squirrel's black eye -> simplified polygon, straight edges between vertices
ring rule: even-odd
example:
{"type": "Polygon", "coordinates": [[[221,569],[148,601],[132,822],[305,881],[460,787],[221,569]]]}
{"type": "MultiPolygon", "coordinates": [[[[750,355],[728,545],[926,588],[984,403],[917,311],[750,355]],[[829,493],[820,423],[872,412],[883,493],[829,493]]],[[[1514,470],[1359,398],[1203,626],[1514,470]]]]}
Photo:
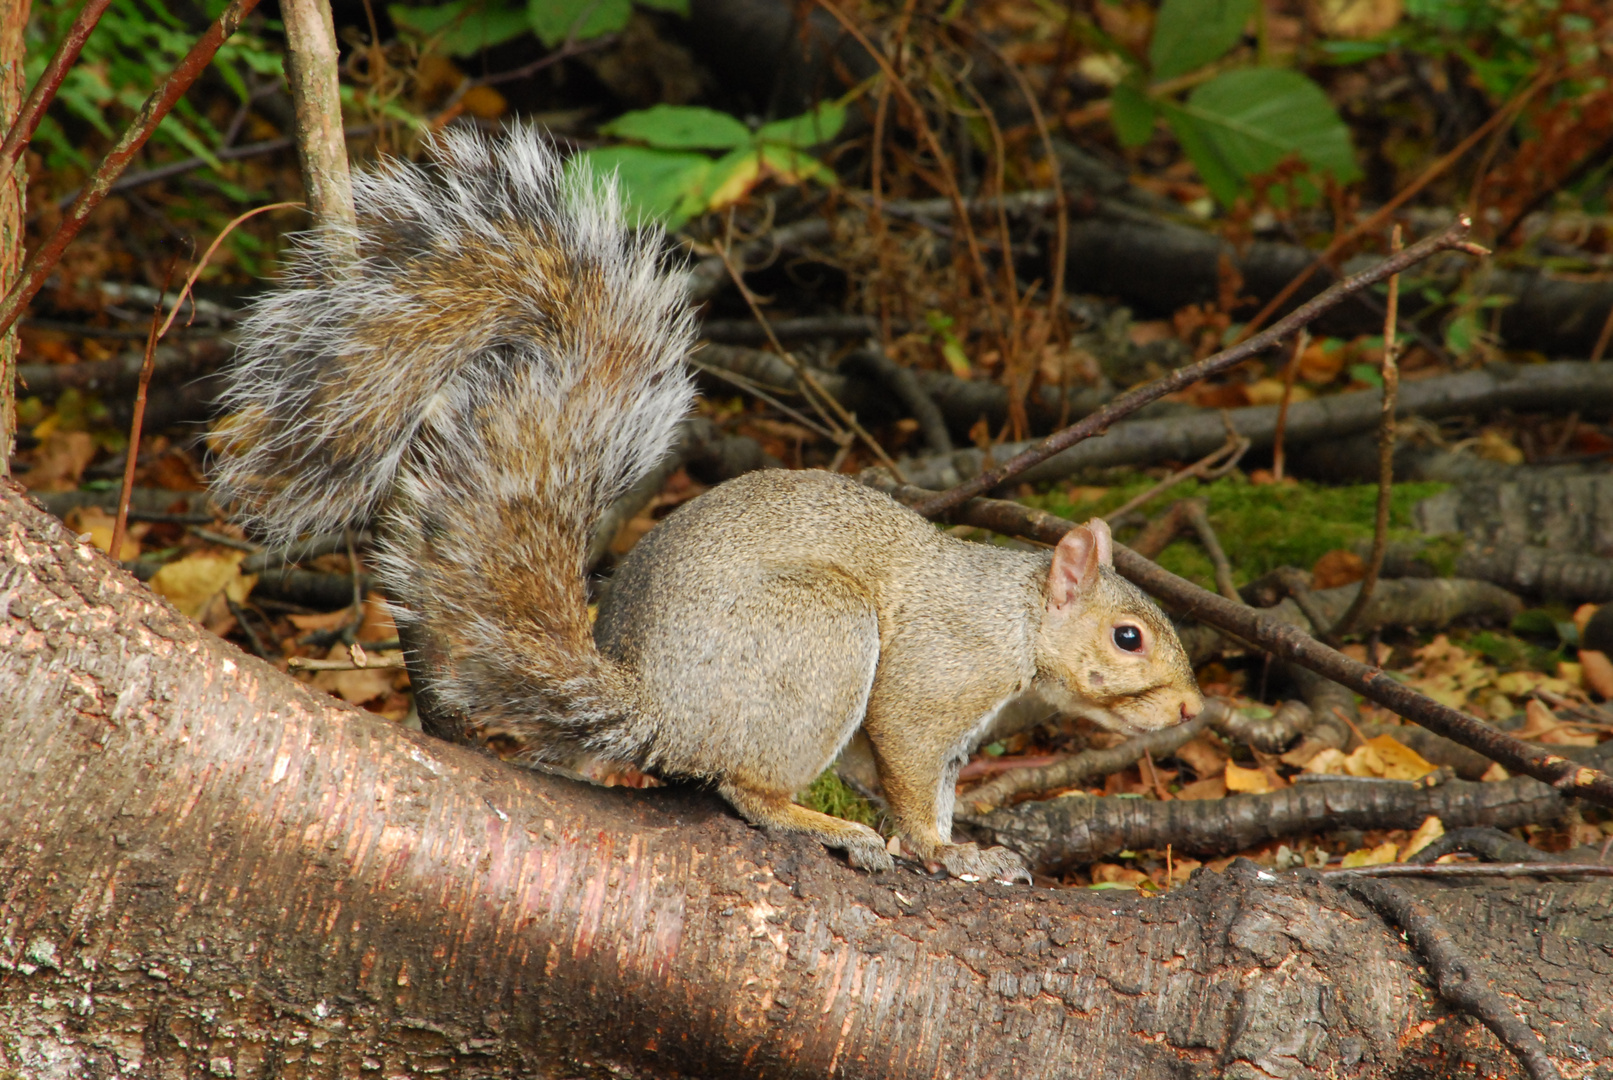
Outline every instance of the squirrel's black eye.
{"type": "Polygon", "coordinates": [[[1113,639],[1116,645],[1121,649],[1128,652],[1140,652],[1143,647],[1143,635],[1138,627],[1130,625],[1121,625],[1114,628],[1113,639]]]}

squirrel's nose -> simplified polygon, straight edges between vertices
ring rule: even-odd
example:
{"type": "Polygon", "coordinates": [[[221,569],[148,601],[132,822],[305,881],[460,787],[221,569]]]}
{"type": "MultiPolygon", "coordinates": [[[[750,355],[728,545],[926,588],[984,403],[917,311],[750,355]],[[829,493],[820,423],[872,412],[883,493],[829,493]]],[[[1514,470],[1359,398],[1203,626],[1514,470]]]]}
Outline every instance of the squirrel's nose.
{"type": "Polygon", "coordinates": [[[1196,706],[1184,699],[1180,704],[1180,712],[1181,718],[1184,722],[1194,719],[1202,709],[1202,704],[1196,706]]]}

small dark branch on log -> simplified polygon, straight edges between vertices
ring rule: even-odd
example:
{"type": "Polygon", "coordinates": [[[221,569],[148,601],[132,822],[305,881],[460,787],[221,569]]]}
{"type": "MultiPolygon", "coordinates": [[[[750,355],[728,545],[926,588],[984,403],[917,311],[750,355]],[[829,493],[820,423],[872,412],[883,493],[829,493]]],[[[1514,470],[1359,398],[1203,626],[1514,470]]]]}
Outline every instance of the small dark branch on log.
{"type": "Polygon", "coordinates": [[[0,167],[7,171],[16,162],[29,142],[62,83],[111,0],[87,0],[24,104],[0,148],[0,167]]]}
{"type": "Polygon", "coordinates": [[[110,184],[120,175],[181,96],[208,65],[219,48],[257,4],[259,0],[234,0],[146,101],[124,135],[104,159],[55,232],[35,252],[24,269],[21,280],[0,305],[0,333],[9,328],[43,284],[65,250],[106,195],[110,184]]]}
{"type": "MultiPolygon", "coordinates": [[[[1482,752],[1514,773],[1532,776],[1566,793],[1606,806],[1613,806],[1613,777],[1525,743],[1393,680],[1386,672],[1352,660],[1301,630],[1262,613],[1212,594],[1167,571],[1122,545],[1115,545],[1115,569],[1186,616],[1214,626],[1286,660],[1316,672],[1447,738],[1482,752]]],[[[1022,536],[1054,544],[1075,524],[1050,514],[1001,500],[977,499],[951,514],[956,520],[1006,534],[1022,536]]],[[[920,489],[903,486],[885,490],[910,505],[928,494],[920,489]]]]}
{"type": "Polygon", "coordinates": [[[1440,994],[1448,1001],[1481,1020],[1518,1059],[1533,1080],[1560,1080],[1560,1074],[1535,1035],[1512,1011],[1458,947],[1432,910],[1402,890],[1380,881],[1336,878],[1338,884],[1370,906],[1392,925],[1400,928],[1434,974],[1440,994]]]}
{"type": "Polygon", "coordinates": [[[1042,767],[1014,769],[966,793],[960,800],[974,815],[984,815],[1012,801],[1016,796],[1028,792],[1040,793],[1059,788],[1074,787],[1090,779],[1127,768],[1144,756],[1166,757],[1194,738],[1208,725],[1210,712],[1224,712],[1228,708],[1223,701],[1207,701],[1204,712],[1192,720],[1174,727],[1140,735],[1109,749],[1090,750],[1042,767]]]}
{"type": "Polygon", "coordinates": [[[1410,856],[1406,861],[1415,864],[1431,864],[1447,854],[1464,853],[1476,855],[1491,862],[1516,863],[1567,862],[1561,857],[1534,847],[1506,833],[1492,827],[1469,827],[1450,830],[1410,856]]]}
{"type": "MultiPolygon", "coordinates": [[[[812,316],[775,320],[771,322],[772,334],[782,341],[828,337],[843,338],[877,337],[880,330],[877,319],[863,315],[832,315],[828,316],[812,316]]],[[[700,336],[710,341],[728,344],[755,345],[769,343],[767,328],[751,320],[706,320],[699,327],[700,336]]],[[[906,332],[907,323],[893,323],[892,332],[906,332]]]]}
{"type": "Polygon", "coordinates": [[[1162,850],[1170,843],[1178,854],[1228,855],[1268,841],[1328,829],[1415,829],[1431,815],[1453,828],[1482,824],[1504,829],[1558,820],[1572,804],[1551,788],[1524,776],[1497,782],[1450,781],[1430,787],[1403,781],[1358,782],[1355,778],[1332,777],[1259,795],[1234,795],[1217,799],[1159,801],[1144,799],[1083,796],[1024,802],[983,815],[972,815],[967,795],[959,801],[959,818],[981,839],[1018,850],[1039,873],[1056,873],[1126,850],[1162,850]]]}
{"type": "Polygon", "coordinates": [[[1228,349],[1124,395],[1102,409],[1055,434],[1004,463],[914,508],[931,518],[997,486],[1063,450],[1106,429],[1143,406],[1229,368],[1283,341],[1347,298],[1444,250],[1483,251],[1467,241],[1470,221],[1463,216],[1449,228],[1381,261],[1377,266],[1337,283],[1269,328],[1228,349]]]}

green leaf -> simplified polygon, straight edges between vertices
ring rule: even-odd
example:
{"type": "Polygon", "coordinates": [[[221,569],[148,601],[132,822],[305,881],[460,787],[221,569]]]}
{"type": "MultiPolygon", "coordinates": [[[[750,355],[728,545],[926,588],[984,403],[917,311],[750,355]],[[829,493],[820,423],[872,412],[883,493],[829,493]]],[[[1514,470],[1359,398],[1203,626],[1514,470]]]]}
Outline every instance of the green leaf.
{"type": "Polygon", "coordinates": [[[1239,41],[1245,27],[1255,12],[1257,0],[1164,0],[1156,19],[1148,56],[1154,80],[1168,79],[1196,69],[1221,57],[1239,41]]]}
{"type": "Polygon", "coordinates": [[[752,140],[752,133],[742,122],[727,114],[703,107],[662,105],[625,114],[599,128],[600,133],[641,142],[662,149],[728,149],[748,145],[752,140]]]}
{"type": "Polygon", "coordinates": [[[457,2],[428,7],[408,7],[396,4],[388,6],[387,13],[398,27],[423,39],[436,39],[438,48],[452,56],[462,57],[473,55],[484,49],[518,37],[530,29],[526,12],[505,7],[500,3],[478,0],[461,0],[457,2]]]}
{"type": "Polygon", "coordinates": [[[631,13],[631,0],[528,0],[527,19],[531,29],[545,45],[551,48],[559,46],[569,38],[579,41],[585,41],[622,30],[626,26],[631,13]]]}
{"type": "Polygon", "coordinates": [[[776,143],[800,149],[807,149],[830,141],[839,134],[846,118],[846,108],[837,102],[825,101],[810,111],[799,116],[763,125],[756,133],[756,138],[763,143],[776,143]]]}
{"type": "Polygon", "coordinates": [[[1346,40],[1333,40],[1322,42],[1320,48],[1326,62],[1338,65],[1345,65],[1363,62],[1387,54],[1390,48],[1390,42],[1381,39],[1364,41],[1346,40]]]}
{"type": "Polygon", "coordinates": [[[795,181],[811,179],[828,186],[834,186],[837,179],[834,173],[816,159],[801,151],[787,146],[763,145],[759,151],[760,158],[769,167],[785,179],[795,181]]]}
{"type": "Polygon", "coordinates": [[[1348,372],[1354,380],[1376,387],[1383,387],[1382,375],[1376,366],[1365,363],[1357,363],[1349,366],[1348,372]]]}
{"type": "Polygon", "coordinates": [[[1151,138],[1158,113],[1154,106],[1144,94],[1129,84],[1122,83],[1115,86],[1111,96],[1111,121],[1120,144],[1129,148],[1143,145],[1151,138]]]}
{"type": "Polygon", "coordinates": [[[703,207],[701,191],[712,164],[711,159],[699,153],[660,150],[633,146],[623,146],[590,150],[573,156],[567,163],[567,170],[574,173],[586,164],[597,179],[616,175],[626,205],[629,210],[673,228],[703,207]]]}
{"type": "Polygon", "coordinates": [[[1249,177],[1269,172],[1290,154],[1297,154],[1314,168],[1332,173],[1342,183],[1359,176],[1348,130],[1321,89],[1304,75],[1289,70],[1254,68],[1226,72],[1197,88],[1184,105],[1166,109],[1171,125],[1207,185],[1223,204],[1232,202],[1249,177]]]}

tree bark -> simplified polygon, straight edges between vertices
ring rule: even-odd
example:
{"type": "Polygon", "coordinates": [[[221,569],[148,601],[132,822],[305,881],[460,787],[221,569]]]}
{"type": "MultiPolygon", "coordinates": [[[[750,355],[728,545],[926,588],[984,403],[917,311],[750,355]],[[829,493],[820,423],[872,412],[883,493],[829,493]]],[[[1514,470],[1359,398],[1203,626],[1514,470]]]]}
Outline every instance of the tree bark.
{"type": "MultiPolygon", "coordinates": [[[[710,795],[685,789],[597,789],[530,772],[411,732],[317,694],[204,632],[5,485],[0,487],[0,1038],[0,1073],[37,1077],[626,1076],[1390,1077],[1520,1074],[1487,1030],[1444,1009],[1402,938],[1354,899],[1312,875],[1272,875],[1245,861],[1160,897],[933,881],[911,867],[875,876],[855,872],[810,843],[751,831],[710,795]]],[[[1575,1076],[1613,1061],[1613,889],[1605,883],[1408,886],[1444,915],[1460,943],[1575,1076]]]]}
{"type": "MultiPolygon", "coordinates": [[[[30,0],[8,0],[0,5],[0,124],[9,131],[18,116],[27,88],[24,69],[25,33],[31,7],[30,0]]],[[[0,297],[15,287],[25,256],[26,154],[19,154],[15,163],[0,176],[0,297]]],[[[16,432],[15,395],[15,372],[18,359],[18,337],[14,326],[0,335],[0,478],[9,477],[16,432]]]]}

